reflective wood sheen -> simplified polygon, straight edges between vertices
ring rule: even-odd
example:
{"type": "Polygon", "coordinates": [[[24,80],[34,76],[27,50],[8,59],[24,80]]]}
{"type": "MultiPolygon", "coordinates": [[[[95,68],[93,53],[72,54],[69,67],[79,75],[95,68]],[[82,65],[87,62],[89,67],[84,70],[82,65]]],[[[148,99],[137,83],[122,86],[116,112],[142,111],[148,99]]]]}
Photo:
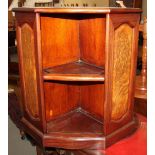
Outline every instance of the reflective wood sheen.
{"type": "Polygon", "coordinates": [[[94,119],[80,108],[79,108],[75,110],[62,117],[56,119],[52,121],[48,124],[48,133],[55,132],[65,133],[68,134],[68,133],[73,134],[81,133],[82,132],[84,137],[84,134],[89,134],[87,133],[93,134],[98,133],[102,133],[103,129],[103,124],[100,122],[94,119]],[[80,126],[81,122],[83,122],[82,125],[81,124],[80,126]]]}
{"type": "Polygon", "coordinates": [[[103,122],[104,114],[104,98],[105,92],[104,92],[105,90],[104,85],[105,87],[104,83],[99,82],[97,83],[89,83],[91,82],[84,84],[86,85],[81,85],[81,104],[80,104],[82,108],[86,111],[90,112],[93,116],[94,117],[101,121],[102,122],[103,122]]]}
{"type": "Polygon", "coordinates": [[[57,17],[59,16],[53,16],[49,17],[43,16],[41,18],[41,34],[42,40],[41,38],[42,51],[43,67],[45,68],[63,64],[78,60],[79,58],[80,53],[78,43],[78,25],[77,23],[78,21],[74,19],[65,19],[66,16],[60,15],[60,18],[57,17]]]}
{"type": "Polygon", "coordinates": [[[45,98],[46,108],[46,117],[47,121],[49,121],[57,116],[61,116],[61,115],[66,113],[77,108],[79,103],[79,92],[80,94],[79,86],[75,84],[66,83],[62,82],[45,82],[44,85],[45,98]]]}
{"type": "Polygon", "coordinates": [[[138,120],[133,114],[134,84],[134,80],[136,68],[137,49],[139,17],[140,9],[100,8],[37,8],[15,8],[17,21],[17,29],[21,82],[24,101],[32,111],[27,115],[25,105],[22,120],[23,128],[25,132],[32,136],[38,145],[44,148],[48,147],[52,147],[68,149],[104,149],[121,139],[133,133],[136,129],[138,120]],[[39,120],[32,119],[36,113],[39,120]],[[20,28],[27,27],[20,32],[20,28]]]}
{"type": "Polygon", "coordinates": [[[101,68],[96,67],[92,65],[90,65],[80,61],[76,62],[75,62],[62,65],[50,68],[44,70],[44,73],[43,78],[46,80],[52,80],[69,81],[104,81],[104,70],[101,68]]]}
{"type": "Polygon", "coordinates": [[[93,19],[93,14],[91,17],[89,14],[89,17],[85,15],[85,16],[82,17],[88,17],[88,18],[80,20],[79,31],[80,36],[79,40],[80,38],[81,59],[86,62],[89,63],[93,64],[97,66],[103,67],[104,69],[105,61],[104,55],[105,53],[105,39],[104,34],[106,33],[105,24],[105,16],[103,19],[103,15],[99,15],[94,18],[93,19]],[[94,28],[95,26],[95,30],[94,28]]]}

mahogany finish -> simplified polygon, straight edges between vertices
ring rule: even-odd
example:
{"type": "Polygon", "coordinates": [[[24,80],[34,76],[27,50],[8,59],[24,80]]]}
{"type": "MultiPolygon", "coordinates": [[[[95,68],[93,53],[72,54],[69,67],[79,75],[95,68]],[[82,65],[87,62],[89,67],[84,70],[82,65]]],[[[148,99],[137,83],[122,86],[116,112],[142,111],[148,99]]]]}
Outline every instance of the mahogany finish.
{"type": "Polygon", "coordinates": [[[60,18],[58,15],[53,15],[51,16],[51,14],[47,16],[41,16],[41,42],[42,48],[41,46],[42,51],[43,67],[46,68],[55,66],[68,63],[79,59],[80,51],[78,43],[78,27],[77,20],[73,19],[67,19],[66,21],[67,16],[61,15],[60,14],[60,18]]]}
{"type": "Polygon", "coordinates": [[[85,16],[83,15],[84,19],[80,20],[79,27],[79,35],[81,54],[80,56],[83,61],[88,63],[93,64],[100,67],[104,68],[105,62],[105,37],[102,35],[106,33],[106,28],[105,23],[106,25],[105,19],[106,21],[105,15],[96,15],[94,19],[92,14],[92,16],[85,15],[85,16]],[[94,28],[95,26],[95,30],[94,28]],[[101,52],[102,51],[104,52],[101,52]]]}
{"type": "Polygon", "coordinates": [[[103,123],[96,120],[91,116],[80,108],[79,108],[75,110],[50,122],[47,126],[48,130],[47,132],[49,133],[52,132],[56,132],[73,133],[79,133],[79,134],[83,133],[83,137],[85,133],[102,133],[102,129],[103,123]],[[79,125],[83,120],[83,125],[79,126],[79,125]]]}
{"type": "Polygon", "coordinates": [[[51,68],[45,69],[44,72],[45,72],[43,78],[46,80],[52,80],[69,81],[100,81],[104,81],[104,70],[100,68],[96,67],[92,65],[87,64],[80,61],[78,61],[76,62],[70,63],[58,66],[51,68]]]}
{"type": "Polygon", "coordinates": [[[45,82],[44,85],[45,98],[46,108],[46,120],[49,121],[57,116],[59,116],[77,108],[78,106],[80,97],[79,94],[80,93],[79,86],[76,84],[60,82],[55,82],[49,81],[51,82],[45,82]]]}
{"type": "Polygon", "coordinates": [[[32,136],[38,144],[43,147],[54,147],[68,149],[104,149],[119,140],[127,136],[136,130],[138,122],[133,113],[134,85],[134,80],[136,68],[137,49],[138,39],[138,29],[141,9],[93,8],[78,8],[74,9],[68,8],[19,8],[14,10],[16,14],[17,26],[17,36],[20,67],[20,72],[22,88],[23,104],[24,111],[22,119],[23,127],[24,131],[32,136]]]}
{"type": "Polygon", "coordinates": [[[49,13],[60,14],[58,13],[63,14],[102,14],[117,13],[121,13],[119,14],[126,13],[138,13],[142,12],[142,10],[138,8],[130,9],[132,8],[118,8],[110,7],[112,8],[108,7],[107,8],[105,7],[91,7],[83,8],[85,7],[73,8],[45,8],[41,7],[43,8],[14,8],[13,11],[16,12],[26,12],[43,13],[49,13]]]}
{"type": "Polygon", "coordinates": [[[104,106],[105,94],[105,90],[104,86],[105,87],[104,83],[98,82],[94,83],[90,82],[92,83],[89,82],[84,85],[81,84],[81,95],[80,100],[81,98],[80,104],[81,102],[80,107],[83,109],[93,115],[93,117],[102,122],[105,120],[103,120],[104,116],[104,106]]]}

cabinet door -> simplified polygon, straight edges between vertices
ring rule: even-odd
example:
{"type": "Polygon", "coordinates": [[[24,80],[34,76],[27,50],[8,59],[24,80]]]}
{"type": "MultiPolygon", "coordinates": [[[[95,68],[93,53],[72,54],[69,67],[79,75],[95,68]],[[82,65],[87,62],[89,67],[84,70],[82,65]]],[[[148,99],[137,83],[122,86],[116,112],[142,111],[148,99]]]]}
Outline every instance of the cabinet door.
{"type": "Polygon", "coordinates": [[[105,108],[105,134],[109,134],[126,125],[131,125],[135,123],[133,115],[133,110],[134,88],[134,82],[136,70],[137,51],[138,41],[138,30],[140,15],[138,14],[111,14],[107,16],[107,26],[108,28],[106,36],[107,47],[106,50],[105,79],[105,91],[106,95],[105,108]]]}
{"type": "Polygon", "coordinates": [[[39,69],[38,61],[37,40],[37,29],[36,18],[35,14],[31,13],[16,13],[17,27],[17,41],[18,51],[19,61],[20,75],[22,91],[22,95],[23,101],[22,99],[24,109],[23,120],[27,121],[34,125],[35,126],[40,129],[42,128],[41,119],[42,121],[41,106],[41,97],[40,99],[41,94],[40,90],[39,75],[38,69],[39,69]]]}

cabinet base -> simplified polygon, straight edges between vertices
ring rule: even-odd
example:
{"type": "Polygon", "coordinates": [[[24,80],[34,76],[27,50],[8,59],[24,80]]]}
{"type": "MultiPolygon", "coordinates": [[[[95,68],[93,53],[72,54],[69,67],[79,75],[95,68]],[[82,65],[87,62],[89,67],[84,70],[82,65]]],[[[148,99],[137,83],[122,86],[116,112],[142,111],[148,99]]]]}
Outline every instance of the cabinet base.
{"type": "Polygon", "coordinates": [[[135,131],[138,129],[138,124],[139,126],[138,119],[134,118],[133,121],[130,122],[121,128],[117,130],[109,135],[105,136],[102,134],[96,134],[96,136],[89,134],[85,134],[83,137],[83,134],[68,134],[67,137],[65,133],[56,133],[44,134],[40,131],[34,126],[28,122],[25,118],[22,118],[22,122],[26,133],[27,133],[32,136],[37,143],[37,145],[39,145],[46,148],[51,147],[61,148],[68,149],[105,149],[111,145],[124,138],[130,135],[135,131]]]}

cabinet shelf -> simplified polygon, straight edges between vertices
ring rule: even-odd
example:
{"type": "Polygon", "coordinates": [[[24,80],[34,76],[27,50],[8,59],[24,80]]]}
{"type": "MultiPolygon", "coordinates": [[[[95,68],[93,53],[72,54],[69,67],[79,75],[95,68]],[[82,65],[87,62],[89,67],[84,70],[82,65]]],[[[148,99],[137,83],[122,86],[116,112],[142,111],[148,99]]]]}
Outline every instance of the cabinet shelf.
{"type": "Polygon", "coordinates": [[[51,121],[47,124],[47,132],[50,133],[61,133],[65,134],[69,133],[73,135],[76,134],[76,136],[79,132],[79,135],[82,131],[84,137],[84,134],[89,134],[93,135],[99,134],[103,134],[103,123],[100,121],[96,119],[89,114],[87,112],[80,108],[77,108],[77,109],[57,118],[51,121]]]}
{"type": "Polygon", "coordinates": [[[140,9],[108,8],[68,8],[64,9],[46,8],[19,8],[14,10],[16,14],[17,37],[19,53],[19,59],[21,83],[23,107],[22,123],[24,132],[34,138],[37,144],[43,148],[61,148],[71,150],[82,150],[105,149],[109,146],[134,132],[138,125],[138,121],[133,114],[134,100],[134,86],[137,54],[138,32],[140,13],[140,9]]]}
{"type": "Polygon", "coordinates": [[[60,116],[56,119],[51,121],[47,124],[47,135],[45,138],[47,142],[47,146],[50,145],[51,145],[51,137],[52,139],[52,145],[58,147],[58,141],[60,146],[67,148],[72,148],[72,149],[76,146],[77,149],[81,149],[86,147],[95,146],[103,146],[105,142],[105,136],[103,130],[103,123],[97,120],[91,116],[87,112],[80,108],[77,108],[77,109],[62,116],[60,116]],[[49,138],[50,136],[50,140],[49,138]]]}
{"type": "Polygon", "coordinates": [[[104,81],[104,70],[95,66],[90,65],[80,61],[81,62],[74,62],[58,66],[57,66],[50,68],[44,70],[44,74],[43,76],[44,80],[50,80],[67,81],[104,81]]]}

